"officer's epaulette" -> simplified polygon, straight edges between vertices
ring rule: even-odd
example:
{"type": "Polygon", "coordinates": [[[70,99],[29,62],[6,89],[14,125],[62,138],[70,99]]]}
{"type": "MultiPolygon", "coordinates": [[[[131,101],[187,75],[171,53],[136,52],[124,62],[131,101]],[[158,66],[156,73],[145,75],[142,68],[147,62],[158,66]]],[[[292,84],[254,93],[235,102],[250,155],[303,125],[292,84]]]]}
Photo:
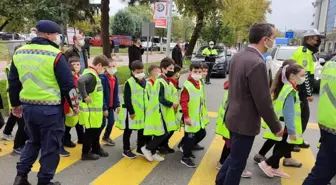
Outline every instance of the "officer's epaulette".
{"type": "Polygon", "coordinates": [[[302,52],[307,52],[307,50],[306,46],[303,46],[302,52]]]}

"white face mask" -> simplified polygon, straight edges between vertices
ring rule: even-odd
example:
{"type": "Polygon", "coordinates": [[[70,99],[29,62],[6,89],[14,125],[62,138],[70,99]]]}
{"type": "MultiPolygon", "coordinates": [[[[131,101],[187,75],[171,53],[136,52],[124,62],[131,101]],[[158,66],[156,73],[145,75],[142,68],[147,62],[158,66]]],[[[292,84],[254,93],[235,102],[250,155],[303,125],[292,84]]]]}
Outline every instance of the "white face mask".
{"type": "Polygon", "coordinates": [[[160,73],[158,73],[157,76],[158,77],[162,74],[160,73]]]}
{"type": "Polygon", "coordinates": [[[214,48],[214,45],[209,45],[209,49],[210,47],[211,49],[214,48]]]}
{"type": "Polygon", "coordinates": [[[114,75],[117,71],[117,69],[115,68],[111,69],[107,69],[107,71],[110,75],[114,75]]]}
{"type": "Polygon", "coordinates": [[[193,79],[197,81],[201,79],[202,77],[202,75],[200,74],[196,74],[192,73],[191,76],[193,79]]]}
{"type": "Polygon", "coordinates": [[[265,48],[270,49],[272,49],[274,46],[274,40],[271,39],[267,37],[271,42],[272,40],[272,46],[269,47],[266,43],[264,44],[265,48]]]}
{"type": "Polygon", "coordinates": [[[145,78],[146,74],[145,76],[145,73],[138,73],[140,74],[136,74],[133,76],[140,80],[143,80],[141,79],[145,78]]]}
{"type": "Polygon", "coordinates": [[[305,81],[305,77],[299,77],[299,81],[296,83],[299,85],[303,84],[305,81]]]}
{"type": "Polygon", "coordinates": [[[85,45],[85,41],[82,39],[83,40],[79,40],[79,44],[80,46],[84,46],[85,45]]]}
{"type": "Polygon", "coordinates": [[[53,41],[56,45],[60,45],[61,41],[61,40],[58,36],[57,39],[54,41],[53,41]]]}

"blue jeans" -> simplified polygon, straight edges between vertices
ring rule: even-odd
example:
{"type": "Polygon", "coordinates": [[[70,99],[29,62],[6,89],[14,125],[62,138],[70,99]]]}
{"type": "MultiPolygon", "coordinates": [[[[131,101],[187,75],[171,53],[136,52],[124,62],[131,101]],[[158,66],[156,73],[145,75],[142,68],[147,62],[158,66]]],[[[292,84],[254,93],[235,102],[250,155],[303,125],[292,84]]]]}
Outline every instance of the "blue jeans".
{"type": "Polygon", "coordinates": [[[331,134],[323,130],[321,130],[321,143],[319,152],[318,152],[315,165],[310,173],[303,183],[303,185],[327,185],[332,179],[336,174],[336,162],[335,158],[336,154],[336,135],[331,134]]]}
{"type": "Polygon", "coordinates": [[[227,159],[225,161],[218,174],[217,173],[216,181],[216,185],[239,185],[241,179],[241,175],[246,166],[247,160],[254,142],[255,136],[251,136],[239,135],[241,134],[231,132],[231,152],[227,159]]]}
{"type": "Polygon", "coordinates": [[[110,138],[110,135],[112,131],[113,126],[115,121],[114,116],[114,112],[113,108],[108,107],[110,108],[108,110],[109,114],[108,112],[107,123],[108,121],[107,126],[106,123],[106,117],[103,118],[102,129],[103,130],[105,126],[105,124],[106,126],[106,127],[105,132],[103,138],[103,139],[107,139],[110,138]]]}
{"type": "Polygon", "coordinates": [[[38,176],[38,183],[49,183],[51,179],[53,179],[54,175],[60,159],[59,153],[63,144],[62,141],[65,129],[63,107],[61,106],[51,106],[29,105],[23,105],[23,115],[25,122],[25,132],[29,138],[25,145],[25,146],[20,157],[20,160],[17,164],[17,170],[19,175],[25,175],[29,173],[41,150],[41,154],[39,162],[41,166],[37,176],[38,176]]]}

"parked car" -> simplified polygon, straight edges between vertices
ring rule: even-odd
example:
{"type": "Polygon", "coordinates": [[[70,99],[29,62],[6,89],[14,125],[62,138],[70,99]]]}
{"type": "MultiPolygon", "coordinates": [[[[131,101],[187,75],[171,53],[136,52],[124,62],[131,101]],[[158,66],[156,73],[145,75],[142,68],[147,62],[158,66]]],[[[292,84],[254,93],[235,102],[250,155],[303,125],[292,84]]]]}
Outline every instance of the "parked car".
{"type": "MultiPolygon", "coordinates": [[[[220,76],[226,78],[229,68],[229,61],[226,53],[224,49],[224,47],[215,46],[216,51],[217,49],[218,55],[216,58],[216,61],[211,72],[211,75],[214,76],[220,76]]],[[[206,56],[202,55],[202,51],[209,46],[201,46],[192,58],[191,61],[192,63],[197,62],[205,62],[205,57],[206,56]]]]}
{"type": "MultiPolygon", "coordinates": [[[[274,79],[277,72],[282,65],[283,61],[287,59],[290,59],[294,53],[299,47],[300,46],[281,46],[274,48],[273,51],[272,50],[271,55],[266,58],[266,62],[267,70],[269,78],[270,85],[272,84],[273,80],[274,79]]],[[[315,67],[315,71],[313,85],[314,91],[318,91],[320,82],[322,65],[321,67],[321,65],[315,56],[314,57],[315,67]]]]}
{"type": "Polygon", "coordinates": [[[158,43],[148,42],[147,44],[147,41],[143,41],[145,42],[141,42],[141,44],[145,51],[147,51],[147,47],[149,51],[158,51],[160,50],[160,46],[158,45],[156,44],[158,43]]]}

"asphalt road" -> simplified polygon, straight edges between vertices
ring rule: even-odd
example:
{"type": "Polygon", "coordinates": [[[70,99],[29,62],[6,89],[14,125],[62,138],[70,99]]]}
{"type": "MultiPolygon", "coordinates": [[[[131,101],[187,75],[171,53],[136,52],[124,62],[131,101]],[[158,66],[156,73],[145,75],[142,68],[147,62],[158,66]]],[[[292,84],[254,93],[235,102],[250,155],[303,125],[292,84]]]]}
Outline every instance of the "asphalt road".
{"type": "MultiPolygon", "coordinates": [[[[102,158],[97,161],[80,161],[81,150],[81,146],[67,150],[71,152],[71,156],[66,158],[61,159],[55,178],[55,180],[61,181],[63,185],[86,185],[90,184],[97,185],[185,185],[213,185],[215,177],[218,171],[215,169],[216,163],[219,159],[224,142],[220,137],[215,135],[215,121],[218,108],[222,100],[223,94],[223,85],[224,79],[212,79],[212,84],[206,87],[208,108],[211,119],[211,123],[207,128],[207,136],[201,143],[206,149],[202,151],[195,152],[197,168],[192,169],[186,167],[180,163],[181,154],[178,150],[173,154],[167,155],[165,161],[158,163],[157,162],[149,163],[142,157],[132,160],[123,158],[121,154],[122,150],[122,132],[115,127],[111,136],[116,141],[116,146],[112,147],[104,146],[104,149],[109,152],[110,156],[106,158],[102,158]]],[[[316,124],[317,117],[316,108],[318,97],[315,95],[315,100],[311,105],[311,115],[309,127],[305,134],[305,140],[311,144],[311,148],[303,150],[299,153],[293,153],[293,158],[303,162],[303,167],[299,169],[282,167],[286,172],[290,174],[290,179],[270,178],[266,177],[252,160],[253,156],[257,153],[264,141],[261,134],[257,137],[248,161],[247,168],[253,172],[253,177],[249,179],[242,179],[241,184],[244,185],[300,185],[311,169],[314,164],[315,156],[318,150],[316,148],[319,137],[319,131],[316,124]]],[[[0,185],[11,185],[16,174],[16,163],[18,160],[18,156],[13,156],[9,154],[13,145],[12,142],[8,142],[0,141],[0,146],[3,150],[0,154],[0,185]]],[[[29,180],[35,185],[37,181],[36,177],[39,165],[34,165],[32,171],[29,175],[29,180]]],[[[183,131],[174,134],[170,141],[171,146],[175,146],[183,136],[183,131]]],[[[136,147],[136,133],[133,132],[131,146],[136,147]]],[[[76,138],[76,134],[73,128],[72,135],[74,141],[76,138]]],[[[186,79],[186,74],[181,77],[186,79]]]]}

